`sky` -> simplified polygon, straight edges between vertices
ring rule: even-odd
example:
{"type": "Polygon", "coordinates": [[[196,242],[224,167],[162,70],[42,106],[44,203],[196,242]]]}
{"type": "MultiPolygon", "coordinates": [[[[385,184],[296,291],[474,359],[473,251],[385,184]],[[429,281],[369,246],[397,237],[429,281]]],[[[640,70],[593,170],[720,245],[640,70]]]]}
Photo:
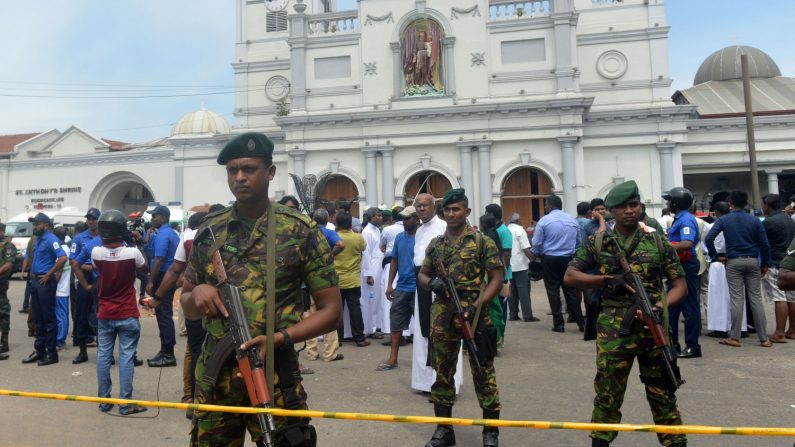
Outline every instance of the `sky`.
{"type": "MultiPolygon", "coordinates": [[[[62,131],[75,124],[99,137],[129,142],[142,142],[170,135],[172,126],[180,117],[203,106],[234,122],[234,74],[231,65],[234,56],[235,0],[72,0],[66,1],[4,0],[0,22],[0,135],[44,131],[56,128],[62,131]]],[[[785,76],[795,76],[795,58],[791,49],[790,30],[795,12],[795,0],[665,0],[669,26],[669,54],[670,76],[674,81],[671,92],[689,87],[700,64],[713,52],[730,45],[750,45],[763,50],[775,60],[785,76]]],[[[355,9],[357,0],[338,0],[338,10],[355,9]]]]}

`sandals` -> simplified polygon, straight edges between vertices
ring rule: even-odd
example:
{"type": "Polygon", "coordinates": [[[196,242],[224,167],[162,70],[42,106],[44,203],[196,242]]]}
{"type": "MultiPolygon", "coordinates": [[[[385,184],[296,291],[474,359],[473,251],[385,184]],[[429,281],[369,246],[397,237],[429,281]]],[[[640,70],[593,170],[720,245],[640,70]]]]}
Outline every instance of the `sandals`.
{"type": "Polygon", "coordinates": [[[760,348],[761,347],[765,347],[767,348],[772,347],[773,343],[770,339],[767,339],[759,343],[760,348]]]}
{"type": "Polygon", "coordinates": [[[364,339],[366,340],[355,341],[355,346],[359,347],[363,347],[370,346],[371,343],[368,340],[364,339]]]}
{"type": "Polygon", "coordinates": [[[121,407],[120,406],[119,413],[120,414],[124,416],[145,412],[148,411],[146,407],[135,405],[131,405],[133,406],[121,407]]]}
{"type": "Polygon", "coordinates": [[[392,370],[399,369],[399,365],[397,364],[393,364],[386,361],[382,362],[377,366],[376,371],[388,371],[392,370]]]}
{"type": "Polygon", "coordinates": [[[384,334],[380,332],[376,332],[366,336],[366,338],[375,339],[382,339],[384,338],[384,334]]]}
{"type": "Polygon", "coordinates": [[[770,336],[769,339],[772,343],[788,343],[785,337],[785,336],[778,337],[770,336]]]}
{"type": "Polygon", "coordinates": [[[728,346],[737,347],[741,347],[741,346],[740,342],[734,339],[730,338],[726,338],[724,339],[719,341],[720,344],[728,346]]]}

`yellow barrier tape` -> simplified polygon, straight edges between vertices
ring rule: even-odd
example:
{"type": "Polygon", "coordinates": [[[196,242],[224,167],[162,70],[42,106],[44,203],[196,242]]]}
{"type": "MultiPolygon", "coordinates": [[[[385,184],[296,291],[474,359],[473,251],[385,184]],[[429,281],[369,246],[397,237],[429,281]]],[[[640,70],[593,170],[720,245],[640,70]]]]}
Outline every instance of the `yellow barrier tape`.
{"type": "Polygon", "coordinates": [[[349,420],[359,420],[400,423],[429,424],[443,424],[467,426],[484,426],[510,428],[557,429],[596,431],[649,432],[675,434],[726,435],[761,436],[786,436],[795,437],[795,428],[757,427],[729,427],[686,425],[673,426],[659,425],[615,424],[542,421],[523,421],[455,418],[445,418],[422,416],[337,412],[328,412],[313,410],[292,410],[198,404],[120,399],[48,393],[29,392],[0,389],[0,396],[7,396],[123,405],[136,405],[151,407],[247,414],[270,413],[276,416],[349,420]]]}

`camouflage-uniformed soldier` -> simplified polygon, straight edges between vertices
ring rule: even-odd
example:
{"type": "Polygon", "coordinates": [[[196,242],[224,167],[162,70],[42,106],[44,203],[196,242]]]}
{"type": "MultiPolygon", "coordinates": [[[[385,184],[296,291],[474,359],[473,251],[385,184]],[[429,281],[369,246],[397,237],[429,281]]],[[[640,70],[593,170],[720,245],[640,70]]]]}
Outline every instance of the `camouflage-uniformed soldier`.
{"type": "Polygon", "coordinates": [[[0,360],[4,360],[9,358],[9,343],[8,339],[10,328],[10,312],[11,308],[7,293],[9,285],[9,279],[13,270],[13,266],[18,252],[12,243],[10,238],[5,237],[5,224],[0,223],[0,360]]]}
{"type": "MultiPolygon", "coordinates": [[[[472,228],[467,221],[470,211],[464,189],[454,189],[445,194],[442,202],[447,228],[445,234],[432,240],[427,249],[426,256],[419,274],[419,286],[435,291],[437,298],[431,305],[431,329],[430,333],[431,355],[437,378],[431,389],[431,399],[434,404],[434,412],[437,417],[451,417],[455,397],[454,376],[462,339],[461,329],[453,318],[454,304],[444,297],[444,283],[439,277],[437,266],[441,262],[449,276],[454,282],[463,308],[469,319],[473,319],[478,306],[482,308],[477,327],[486,332],[493,329],[488,310],[488,304],[497,295],[502,284],[502,266],[497,248],[494,242],[472,228]],[[488,274],[488,280],[481,302],[477,302],[481,287],[488,274]]],[[[485,362],[481,374],[476,371],[474,359],[469,357],[477,397],[485,419],[499,419],[501,407],[492,358],[485,362]]],[[[441,447],[455,445],[455,435],[450,425],[439,425],[426,447],[441,447]]],[[[483,446],[498,446],[498,429],[486,427],[483,431],[483,446]]],[[[492,339],[496,344],[496,333],[492,339]]]]}
{"type": "MultiPolygon", "coordinates": [[[[680,301],[687,293],[683,270],[674,249],[662,235],[648,229],[644,231],[638,223],[641,215],[641,205],[638,187],[633,180],[615,186],[606,197],[606,206],[615,218],[615,225],[612,231],[591,236],[578,250],[570,263],[564,279],[569,285],[579,288],[602,288],[601,307],[597,322],[597,371],[594,383],[596,394],[591,422],[608,423],[619,423],[621,419],[621,408],[629,374],[636,356],[655,424],[664,425],[681,425],[682,421],[674,392],[668,387],[662,363],[661,352],[655,346],[650,330],[640,321],[634,321],[627,336],[619,332],[625,318],[636,318],[635,312],[628,312],[634,302],[633,294],[627,287],[624,273],[619,264],[620,254],[625,254],[631,270],[639,275],[652,301],[667,314],[667,306],[680,301]],[[672,286],[666,297],[662,279],[667,279],[672,286]],[[596,270],[598,274],[585,273],[596,270]]],[[[594,431],[591,435],[593,447],[605,447],[616,438],[617,432],[594,431]]],[[[661,445],[680,447],[686,445],[686,435],[658,434],[661,445]]]]}
{"type": "MultiPolygon", "coordinates": [[[[242,406],[251,405],[234,354],[221,358],[212,354],[225,332],[221,315],[228,315],[215,288],[218,283],[211,261],[214,248],[218,246],[230,283],[240,287],[253,340],[245,348],[258,345],[264,355],[274,355],[275,363],[273,406],[281,408],[307,410],[306,397],[293,344],[334,330],[339,323],[341,298],[330,249],[323,235],[311,219],[285,206],[268,202],[268,185],[275,173],[272,157],[273,145],[265,135],[251,132],[242,134],[229,142],[218,156],[218,163],[226,165],[229,186],[237,200],[233,206],[208,216],[197,231],[186,271],[181,301],[188,319],[204,319],[207,336],[196,369],[196,403],[242,406]],[[272,285],[266,283],[266,233],[269,205],[274,207],[277,240],[275,293],[276,299],[274,338],[275,353],[266,353],[266,289],[272,285]],[[301,288],[303,282],[316,304],[317,311],[302,321],[301,288]],[[217,385],[210,387],[203,378],[207,375],[215,375],[217,385]],[[217,367],[217,374],[210,374],[217,367]]],[[[194,419],[191,446],[242,446],[247,428],[255,442],[261,442],[261,431],[253,415],[196,412],[194,419]]],[[[275,444],[280,447],[316,446],[316,435],[308,419],[276,417],[275,444]]]]}

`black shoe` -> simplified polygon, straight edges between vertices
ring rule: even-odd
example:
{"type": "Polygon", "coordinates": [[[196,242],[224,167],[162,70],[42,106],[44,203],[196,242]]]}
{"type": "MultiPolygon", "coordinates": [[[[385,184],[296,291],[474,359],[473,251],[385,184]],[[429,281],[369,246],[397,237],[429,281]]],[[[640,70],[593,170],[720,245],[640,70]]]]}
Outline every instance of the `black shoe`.
{"type": "Polygon", "coordinates": [[[147,360],[148,366],[151,367],[173,367],[177,366],[177,362],[175,356],[172,354],[164,354],[159,358],[151,359],[147,360]]]}
{"type": "Polygon", "coordinates": [[[142,366],[144,362],[136,357],[138,356],[136,354],[133,359],[133,363],[135,367],[137,367],[142,366]]]}
{"type": "Polygon", "coordinates": [[[427,443],[425,447],[443,447],[454,446],[456,445],[455,436],[452,426],[443,425],[439,425],[432,436],[431,440],[427,443]]]}
{"type": "Polygon", "coordinates": [[[706,337],[718,338],[722,339],[729,338],[728,333],[724,331],[711,331],[704,335],[708,336],[706,337]]]}
{"type": "Polygon", "coordinates": [[[59,359],[57,354],[47,354],[37,362],[38,367],[39,366],[45,366],[57,363],[59,362],[59,359]]]}
{"type": "Polygon", "coordinates": [[[164,354],[162,350],[160,350],[154,357],[147,359],[147,363],[158,362],[163,358],[164,354]]]}
{"type": "Polygon", "coordinates": [[[72,361],[73,364],[80,364],[88,361],[88,357],[86,352],[82,349],[81,352],[72,361]]]}
{"type": "Polygon", "coordinates": [[[508,319],[508,321],[520,321],[520,318],[517,316],[513,316],[508,319]]]}
{"type": "Polygon", "coordinates": [[[32,363],[37,362],[43,358],[44,356],[39,354],[38,352],[34,351],[34,352],[30,354],[27,358],[23,359],[22,362],[24,364],[28,364],[32,363]]]}
{"type": "Polygon", "coordinates": [[[593,438],[592,441],[592,447],[609,447],[610,442],[601,439],[597,439],[593,438]]]}
{"type": "Polygon", "coordinates": [[[25,314],[29,313],[29,309],[19,309],[18,312],[24,314],[25,314]]]}
{"type": "Polygon", "coordinates": [[[10,355],[7,353],[0,353],[0,361],[9,359],[10,355]]]}
{"type": "Polygon", "coordinates": [[[9,352],[9,348],[8,344],[0,344],[0,354],[9,352]]]}
{"type": "Polygon", "coordinates": [[[564,333],[565,332],[565,328],[562,326],[556,326],[551,329],[554,332],[564,333]]]}
{"type": "Polygon", "coordinates": [[[522,319],[524,320],[522,321],[527,322],[536,322],[540,321],[540,319],[533,316],[528,317],[522,319]]]}
{"type": "Polygon", "coordinates": [[[495,430],[490,431],[484,431],[482,435],[483,439],[483,447],[499,447],[499,432],[495,430]]]}
{"type": "Polygon", "coordinates": [[[702,357],[702,354],[700,348],[696,349],[697,348],[687,347],[678,355],[678,358],[698,358],[702,357]]]}
{"type": "Polygon", "coordinates": [[[673,349],[677,357],[681,354],[682,351],[681,346],[678,342],[675,342],[673,345],[673,349]]]}

